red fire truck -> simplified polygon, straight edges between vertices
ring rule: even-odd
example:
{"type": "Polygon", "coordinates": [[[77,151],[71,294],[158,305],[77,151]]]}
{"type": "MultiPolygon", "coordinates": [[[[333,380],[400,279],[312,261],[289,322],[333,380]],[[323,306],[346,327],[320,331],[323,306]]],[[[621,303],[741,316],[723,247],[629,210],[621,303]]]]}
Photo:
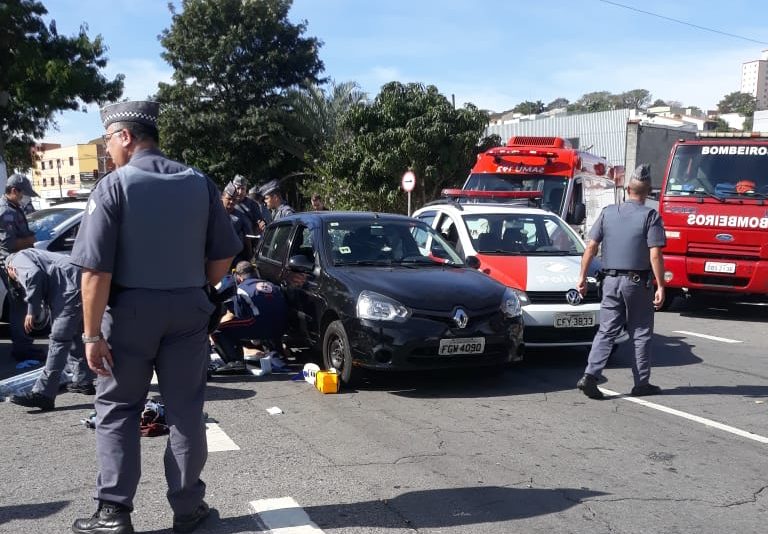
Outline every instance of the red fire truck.
{"type": "Polygon", "coordinates": [[[660,201],[660,210],[666,229],[667,245],[664,250],[666,282],[671,291],[667,303],[676,294],[686,293],[691,296],[708,294],[738,294],[742,297],[753,296],[763,299],[768,295],[768,137],[747,133],[704,133],[697,140],[680,140],[673,147],[666,170],[660,201]]]}
{"type": "Polygon", "coordinates": [[[492,148],[478,156],[477,161],[463,187],[464,190],[479,191],[537,191],[541,193],[541,206],[558,214],[583,235],[587,232],[604,206],[615,203],[617,199],[616,183],[614,176],[616,169],[611,166],[606,159],[582,150],[573,149],[567,140],[557,137],[513,136],[505,146],[492,148]]]}

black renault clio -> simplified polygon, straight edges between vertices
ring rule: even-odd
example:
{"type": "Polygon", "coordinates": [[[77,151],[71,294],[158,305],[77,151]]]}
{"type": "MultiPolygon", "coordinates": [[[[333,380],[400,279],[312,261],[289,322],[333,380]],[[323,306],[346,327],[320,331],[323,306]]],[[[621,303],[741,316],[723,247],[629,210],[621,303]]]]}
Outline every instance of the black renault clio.
{"type": "Polygon", "coordinates": [[[422,222],[406,216],[363,212],[310,212],[297,214],[272,223],[266,230],[257,252],[257,265],[260,276],[283,287],[290,307],[288,344],[312,348],[321,353],[324,367],[337,369],[345,383],[353,382],[356,367],[384,370],[426,369],[498,365],[522,359],[523,352],[521,308],[516,293],[475,269],[468,267],[439,234],[422,222]]]}

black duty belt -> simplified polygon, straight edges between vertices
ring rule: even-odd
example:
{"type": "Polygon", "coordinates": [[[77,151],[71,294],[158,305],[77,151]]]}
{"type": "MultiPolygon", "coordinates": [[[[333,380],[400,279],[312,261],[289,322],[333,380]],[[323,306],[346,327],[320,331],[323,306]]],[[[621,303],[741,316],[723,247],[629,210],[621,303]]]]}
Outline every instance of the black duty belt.
{"type": "Polygon", "coordinates": [[[635,282],[638,282],[642,280],[647,280],[651,274],[651,270],[631,270],[609,269],[602,270],[606,276],[610,276],[614,277],[621,276],[627,277],[631,279],[635,282]]]}

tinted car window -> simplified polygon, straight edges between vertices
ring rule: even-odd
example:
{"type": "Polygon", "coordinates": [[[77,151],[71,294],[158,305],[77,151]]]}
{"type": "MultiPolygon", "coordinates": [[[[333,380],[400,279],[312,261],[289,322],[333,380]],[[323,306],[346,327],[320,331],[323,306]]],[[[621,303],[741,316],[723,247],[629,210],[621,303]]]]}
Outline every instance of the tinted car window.
{"type": "Polygon", "coordinates": [[[282,262],[285,258],[288,247],[288,241],[292,226],[288,225],[283,225],[270,229],[267,233],[262,251],[262,256],[268,259],[278,262],[282,262]]]}
{"type": "Polygon", "coordinates": [[[79,209],[62,207],[60,208],[49,208],[37,211],[27,216],[28,223],[31,231],[34,232],[36,241],[43,241],[53,239],[53,230],[58,224],[83,211],[79,209]]]}

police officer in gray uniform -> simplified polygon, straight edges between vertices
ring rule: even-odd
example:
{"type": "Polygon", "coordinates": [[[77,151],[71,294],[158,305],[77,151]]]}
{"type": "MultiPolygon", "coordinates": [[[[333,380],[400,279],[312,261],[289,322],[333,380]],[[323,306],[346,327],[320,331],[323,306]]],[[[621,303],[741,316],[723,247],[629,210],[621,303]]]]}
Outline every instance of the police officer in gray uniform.
{"type": "Polygon", "coordinates": [[[258,215],[259,223],[254,227],[254,231],[260,231],[262,227],[261,221],[264,221],[264,225],[269,224],[272,220],[271,212],[265,205],[263,196],[259,187],[254,185],[248,192],[248,196],[258,207],[258,215]]]}
{"type": "Polygon", "coordinates": [[[247,218],[250,225],[253,230],[258,230],[258,223],[261,218],[260,206],[252,198],[248,197],[247,180],[241,175],[236,175],[230,183],[235,188],[236,194],[236,202],[235,209],[238,213],[247,218]]]}
{"type": "Polygon", "coordinates": [[[603,282],[599,329],[593,341],[585,373],[576,385],[589,398],[602,400],[603,394],[597,386],[597,378],[605,366],[617,337],[621,334],[624,324],[634,343],[635,359],[633,366],[634,386],[631,393],[634,397],[661,393],[660,387],[650,384],[651,361],[650,348],[654,319],[654,308],[658,309],[664,302],[664,267],[661,249],[666,245],[665,231],[658,211],[643,205],[651,189],[650,171],[646,164],[635,168],[627,187],[627,200],[623,203],[605,207],[589,234],[590,241],[582,257],[578,289],[585,296],[587,269],[602,243],[603,282]]]}
{"type": "Polygon", "coordinates": [[[250,261],[252,257],[252,247],[250,239],[248,236],[253,234],[253,229],[251,225],[250,220],[243,212],[237,210],[237,201],[238,195],[236,187],[231,183],[224,188],[222,195],[222,203],[229,216],[235,231],[242,244],[242,248],[233,261],[232,268],[239,261],[250,261]]]}
{"type": "Polygon", "coordinates": [[[294,209],[285,202],[278,180],[272,180],[262,186],[260,190],[265,200],[266,207],[271,210],[272,220],[276,221],[295,213],[294,209]]]}
{"type": "MultiPolygon", "coordinates": [[[[12,174],[7,180],[4,195],[0,196],[0,264],[4,262],[5,258],[11,253],[34,246],[35,234],[30,230],[22,204],[24,197],[38,196],[27,177],[20,174],[12,174]]],[[[12,342],[12,357],[18,361],[29,359],[44,359],[44,353],[42,349],[33,346],[33,339],[25,332],[23,324],[26,313],[26,307],[22,296],[7,278],[6,271],[0,266],[0,277],[8,290],[10,334],[12,342]]]]}
{"type": "Polygon", "coordinates": [[[27,407],[36,407],[43,411],[53,410],[56,396],[59,390],[61,374],[68,363],[73,378],[67,389],[72,392],[94,395],[93,374],[86,363],[83,344],[81,337],[83,320],[80,293],[80,269],[70,263],[68,256],[33,248],[29,248],[10,255],[6,260],[6,267],[10,278],[16,281],[23,287],[28,308],[25,320],[25,329],[29,332],[45,313],[50,313],[51,328],[46,366],[29,393],[11,396],[12,403],[27,407]]]}
{"type": "Polygon", "coordinates": [[[173,531],[192,532],[211,512],[204,500],[205,484],[199,479],[207,458],[203,406],[209,353],[207,327],[213,307],[204,288],[219,282],[242,245],[237,238],[214,183],[201,172],[166,158],[157,148],[158,102],[121,102],[101,109],[106,148],[118,169],[101,179],[91,194],[71,256],[71,262],[82,267],[82,291],[86,356],[90,367],[98,376],[96,386],[96,447],[99,466],[95,496],[99,505],[93,517],[75,520],[72,530],[77,533],[132,533],[131,512],[141,470],[139,423],[154,370],[157,375],[170,431],[164,458],[168,500],[174,513],[173,531]],[[167,203],[170,198],[183,198],[183,202],[167,203]]]}

